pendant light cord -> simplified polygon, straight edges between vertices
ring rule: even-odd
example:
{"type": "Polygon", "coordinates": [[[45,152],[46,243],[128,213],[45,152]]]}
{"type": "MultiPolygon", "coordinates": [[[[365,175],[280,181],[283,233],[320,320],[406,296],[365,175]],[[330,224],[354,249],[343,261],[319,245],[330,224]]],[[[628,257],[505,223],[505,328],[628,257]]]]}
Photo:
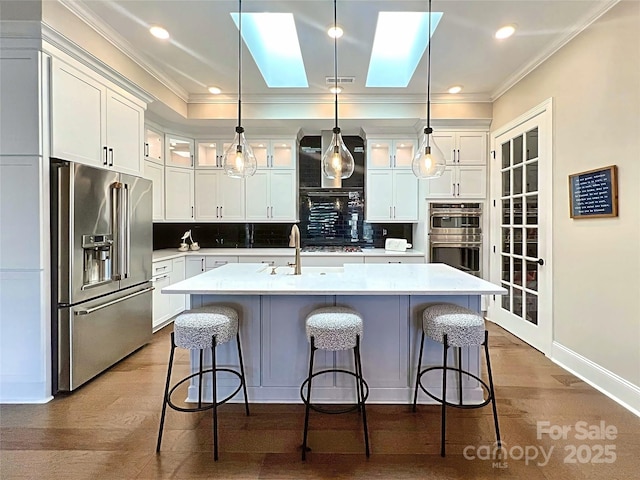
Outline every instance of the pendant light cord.
{"type": "Polygon", "coordinates": [[[242,0],[239,0],[239,9],[238,32],[238,128],[241,128],[241,90],[242,68],[242,50],[241,46],[242,22],[242,0]]]}
{"type": "Polygon", "coordinates": [[[429,13],[428,26],[428,57],[427,93],[427,128],[431,129],[430,128],[430,96],[431,62],[431,41],[432,37],[431,32],[431,0],[429,0],[428,5],[429,13]]]}
{"type": "Polygon", "coordinates": [[[335,104],[335,126],[334,130],[338,130],[338,87],[337,64],[337,8],[337,0],[334,0],[334,82],[335,104]]]}

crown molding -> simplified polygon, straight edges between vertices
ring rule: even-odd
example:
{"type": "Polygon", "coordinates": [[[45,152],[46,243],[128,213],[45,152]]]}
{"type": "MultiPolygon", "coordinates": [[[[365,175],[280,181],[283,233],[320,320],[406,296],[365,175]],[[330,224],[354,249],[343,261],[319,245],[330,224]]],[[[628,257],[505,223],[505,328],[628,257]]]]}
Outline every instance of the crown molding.
{"type": "MultiPolygon", "coordinates": [[[[104,77],[138,98],[147,104],[154,101],[154,97],[149,93],[132,82],[126,77],[88,52],[47,24],[43,22],[42,27],[42,40],[51,47],[60,51],[95,71],[104,77]]],[[[52,50],[45,45],[42,47],[45,50],[52,50]]],[[[51,52],[55,57],[55,52],[51,52]]]]}
{"type": "Polygon", "coordinates": [[[60,0],[57,1],[85,23],[116,48],[122,52],[129,58],[146,72],[161,83],[173,93],[186,103],[188,101],[189,95],[185,89],[155,66],[152,60],[136,51],[133,45],[128,42],[115,30],[105,24],[100,18],[95,16],[89,9],[84,6],[82,1],[60,0]]]}
{"type": "Polygon", "coordinates": [[[587,28],[594,22],[619,2],[621,0],[607,0],[599,4],[590,12],[573,24],[573,26],[567,29],[567,34],[555,42],[551,44],[536,57],[522,68],[507,78],[490,96],[491,101],[495,101],[521,80],[552,56],[559,50],[587,28]]]}

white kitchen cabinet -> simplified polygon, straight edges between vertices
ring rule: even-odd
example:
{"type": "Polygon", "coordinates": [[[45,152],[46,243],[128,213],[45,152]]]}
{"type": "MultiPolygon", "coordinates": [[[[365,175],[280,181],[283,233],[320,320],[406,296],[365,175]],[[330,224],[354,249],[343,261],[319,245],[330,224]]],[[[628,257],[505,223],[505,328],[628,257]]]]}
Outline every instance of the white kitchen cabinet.
{"type": "Polygon", "coordinates": [[[199,221],[236,222],[245,220],[245,180],[227,176],[222,169],[215,170],[196,170],[195,175],[195,218],[199,221]]]}
{"type": "Polygon", "coordinates": [[[383,169],[391,168],[404,169],[411,169],[412,162],[417,146],[417,142],[415,138],[406,137],[396,138],[389,138],[367,137],[367,170],[380,168],[383,169]]]}
{"type": "Polygon", "coordinates": [[[427,193],[426,197],[430,199],[436,199],[467,198],[482,199],[486,197],[486,167],[474,165],[462,165],[458,166],[446,166],[442,176],[434,179],[427,180],[427,193]]]}
{"type": "Polygon", "coordinates": [[[226,256],[218,255],[200,256],[188,255],[186,257],[185,274],[185,278],[190,278],[204,272],[224,265],[228,263],[238,263],[238,256],[226,256]]]}
{"type": "Polygon", "coordinates": [[[143,169],[144,106],[132,97],[128,97],[116,91],[116,87],[87,68],[79,64],[73,66],[57,58],[52,58],[51,107],[52,127],[51,136],[52,150],[50,156],[67,160],[132,174],[140,174],[143,169]]]}
{"type": "Polygon", "coordinates": [[[418,222],[418,180],[411,170],[402,170],[390,168],[367,170],[366,196],[367,200],[365,216],[367,222],[418,222]]]}
{"type": "Polygon", "coordinates": [[[246,178],[246,221],[264,221],[297,222],[297,170],[280,170],[268,169],[258,170],[253,176],[246,178]]]}
{"type": "Polygon", "coordinates": [[[295,138],[273,138],[271,139],[256,139],[249,142],[257,161],[258,169],[264,168],[287,169],[296,169],[296,148],[297,142],[295,138]]]}
{"type": "Polygon", "coordinates": [[[153,221],[163,221],[165,218],[164,206],[165,192],[165,170],[164,165],[153,162],[149,160],[145,160],[144,165],[144,176],[152,181],[153,202],[152,205],[152,214],[153,221]]]}
{"type": "Polygon", "coordinates": [[[145,137],[144,152],[145,160],[164,165],[164,148],[165,146],[164,133],[149,126],[145,126],[145,137]]]}
{"type": "Polygon", "coordinates": [[[153,298],[153,314],[152,327],[154,332],[165,326],[174,317],[185,310],[186,304],[185,299],[185,295],[175,294],[165,294],[161,293],[161,289],[185,279],[185,261],[184,257],[173,259],[153,262],[152,269],[152,281],[154,285],[153,298]]]}
{"type": "Polygon", "coordinates": [[[165,166],[165,219],[168,221],[194,221],[194,169],[165,166]]]}
{"type": "Polygon", "coordinates": [[[442,131],[434,131],[433,135],[436,143],[445,156],[447,166],[441,177],[427,180],[427,192],[426,197],[430,199],[438,199],[467,198],[482,199],[486,197],[487,132],[472,131],[468,132],[442,131]]]}
{"type": "Polygon", "coordinates": [[[192,139],[172,134],[165,134],[165,165],[169,166],[187,168],[194,168],[194,140],[192,139]]]}
{"type": "Polygon", "coordinates": [[[224,153],[231,147],[232,143],[229,139],[225,140],[213,139],[197,140],[195,148],[196,152],[195,167],[198,168],[223,168],[224,153]]]}
{"type": "Polygon", "coordinates": [[[365,256],[364,263],[369,264],[410,264],[425,263],[425,256],[411,256],[397,255],[387,254],[383,256],[365,256]]]}
{"type": "Polygon", "coordinates": [[[471,131],[467,132],[463,131],[440,131],[434,130],[433,137],[437,145],[444,154],[447,165],[486,165],[487,157],[487,132],[471,131]]]}

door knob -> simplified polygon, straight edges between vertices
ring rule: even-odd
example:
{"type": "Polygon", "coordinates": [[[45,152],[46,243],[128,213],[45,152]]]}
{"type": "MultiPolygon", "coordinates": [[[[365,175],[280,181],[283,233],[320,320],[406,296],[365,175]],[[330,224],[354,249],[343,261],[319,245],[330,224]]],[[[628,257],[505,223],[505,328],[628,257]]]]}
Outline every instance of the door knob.
{"type": "Polygon", "coordinates": [[[543,259],[539,259],[538,258],[537,263],[542,266],[543,264],[544,266],[544,261],[543,259]]]}

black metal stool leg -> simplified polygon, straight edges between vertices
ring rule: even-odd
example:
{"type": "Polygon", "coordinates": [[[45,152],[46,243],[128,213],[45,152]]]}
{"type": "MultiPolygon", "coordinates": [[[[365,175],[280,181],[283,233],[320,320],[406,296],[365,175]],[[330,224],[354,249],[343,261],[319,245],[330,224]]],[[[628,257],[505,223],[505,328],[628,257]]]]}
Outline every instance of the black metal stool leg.
{"type": "Polygon", "coordinates": [[[360,338],[359,334],[356,338],[356,345],[354,349],[355,355],[357,359],[357,363],[355,366],[357,375],[357,379],[360,388],[358,390],[360,396],[358,400],[361,405],[362,409],[363,424],[364,432],[365,448],[366,456],[370,457],[370,452],[368,430],[365,401],[364,396],[364,389],[363,380],[362,365],[360,351],[360,338]]]}
{"type": "Polygon", "coordinates": [[[485,338],[484,343],[485,353],[487,368],[490,390],[491,400],[493,412],[495,428],[496,430],[497,446],[501,448],[501,442],[497,411],[496,403],[492,373],[489,354],[488,347],[488,331],[485,330],[485,338]]]}
{"type": "Polygon", "coordinates": [[[421,339],[421,345],[420,349],[418,366],[416,376],[416,380],[414,396],[413,403],[413,412],[416,412],[416,408],[418,391],[422,361],[423,352],[424,346],[425,334],[423,329],[421,339]]]}
{"type": "Polygon", "coordinates": [[[458,359],[458,377],[459,399],[459,405],[463,405],[463,401],[462,378],[462,347],[457,347],[458,359]]]}
{"type": "Polygon", "coordinates": [[[237,345],[239,358],[239,362],[241,373],[242,378],[241,378],[244,396],[245,401],[245,405],[246,415],[249,416],[250,414],[249,410],[247,390],[245,373],[244,368],[241,346],[239,330],[236,337],[237,341],[237,345]]]}
{"type": "Polygon", "coordinates": [[[441,456],[444,457],[445,455],[445,446],[446,418],[446,406],[447,400],[446,396],[447,382],[447,364],[448,342],[446,333],[443,337],[443,364],[442,397],[441,422],[441,456]]]}
{"type": "MultiPolygon", "coordinates": [[[[357,398],[358,410],[360,413],[362,410],[362,403],[361,399],[363,398],[363,394],[361,391],[361,384],[356,374],[355,378],[357,398]]],[[[354,371],[358,374],[358,363],[357,352],[355,348],[353,349],[354,363],[354,371]]]]}
{"type": "Polygon", "coordinates": [[[169,359],[168,370],[163,399],[163,404],[160,423],[157,444],[156,452],[160,451],[164,424],[169,392],[173,361],[175,349],[176,348],[174,340],[174,334],[172,331],[171,336],[171,347],[169,359]]]}
{"type": "Polygon", "coordinates": [[[199,383],[198,388],[198,408],[202,408],[202,399],[203,377],[203,354],[204,350],[200,348],[199,355],[199,374],[198,379],[199,383]]]}
{"type": "Polygon", "coordinates": [[[302,453],[302,461],[306,460],[307,443],[307,439],[311,398],[312,377],[313,373],[313,367],[315,351],[316,350],[314,337],[311,335],[310,342],[311,346],[308,381],[307,398],[305,412],[305,419],[303,436],[302,453]]]}
{"type": "Polygon", "coordinates": [[[214,448],[214,461],[218,461],[218,434],[217,397],[217,377],[216,348],[216,340],[215,335],[212,338],[212,388],[213,416],[213,426],[214,448]]]}

